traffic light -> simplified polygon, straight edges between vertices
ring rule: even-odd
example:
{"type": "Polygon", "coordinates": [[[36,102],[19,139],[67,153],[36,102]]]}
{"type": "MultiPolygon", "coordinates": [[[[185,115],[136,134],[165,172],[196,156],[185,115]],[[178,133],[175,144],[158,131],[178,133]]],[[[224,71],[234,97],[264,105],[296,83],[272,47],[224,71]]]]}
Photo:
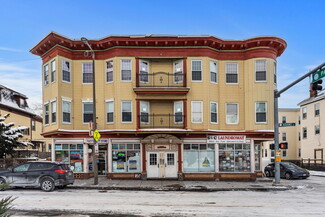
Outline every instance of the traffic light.
{"type": "Polygon", "coordinates": [[[286,142],[282,142],[284,143],[280,143],[279,146],[280,149],[288,149],[288,143],[286,142]]]}
{"type": "Polygon", "coordinates": [[[274,150],[275,148],[274,144],[272,144],[274,143],[270,144],[270,150],[274,150]]]}
{"type": "Polygon", "coordinates": [[[310,92],[311,92],[310,97],[316,97],[317,95],[317,91],[319,91],[323,89],[322,85],[321,85],[323,82],[323,80],[319,80],[313,83],[311,83],[310,92]]]}

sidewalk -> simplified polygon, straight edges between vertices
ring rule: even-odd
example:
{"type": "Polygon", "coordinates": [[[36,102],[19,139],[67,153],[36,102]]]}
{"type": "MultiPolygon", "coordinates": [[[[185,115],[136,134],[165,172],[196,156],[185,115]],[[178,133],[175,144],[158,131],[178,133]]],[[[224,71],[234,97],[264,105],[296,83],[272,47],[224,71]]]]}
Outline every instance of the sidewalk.
{"type": "Polygon", "coordinates": [[[279,186],[273,186],[273,179],[267,178],[258,178],[258,180],[254,182],[239,182],[217,181],[189,181],[167,180],[110,180],[105,177],[99,177],[98,185],[94,185],[94,180],[93,178],[85,180],[76,179],[74,185],[68,187],[70,188],[81,189],[115,190],[125,190],[148,191],[203,191],[207,192],[218,191],[280,191],[296,189],[296,187],[293,187],[287,184],[283,184],[279,186]]]}

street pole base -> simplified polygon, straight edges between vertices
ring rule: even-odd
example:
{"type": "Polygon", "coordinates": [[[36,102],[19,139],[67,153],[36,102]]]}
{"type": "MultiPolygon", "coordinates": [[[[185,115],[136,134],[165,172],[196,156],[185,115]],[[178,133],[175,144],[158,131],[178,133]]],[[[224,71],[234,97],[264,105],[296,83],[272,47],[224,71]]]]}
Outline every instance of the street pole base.
{"type": "Polygon", "coordinates": [[[279,184],[272,182],[274,183],[271,185],[275,186],[280,186],[278,187],[283,186],[285,185],[279,183],[279,184]]]}

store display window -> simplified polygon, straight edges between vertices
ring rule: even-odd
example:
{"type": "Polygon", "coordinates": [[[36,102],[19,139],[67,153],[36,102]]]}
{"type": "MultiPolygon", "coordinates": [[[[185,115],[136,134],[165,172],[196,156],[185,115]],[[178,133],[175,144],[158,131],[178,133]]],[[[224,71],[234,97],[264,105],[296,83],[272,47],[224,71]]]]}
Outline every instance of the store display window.
{"type": "Polygon", "coordinates": [[[71,170],[74,172],[83,172],[83,144],[55,144],[55,161],[58,162],[62,162],[70,165],[71,170]]]}
{"type": "Polygon", "coordinates": [[[261,170],[260,165],[260,160],[261,152],[260,145],[258,144],[254,144],[255,160],[255,171],[259,171],[261,170]]]}
{"type": "Polygon", "coordinates": [[[251,168],[250,155],[250,144],[219,144],[219,171],[222,172],[250,172],[251,168]]]}
{"type": "Polygon", "coordinates": [[[214,144],[184,144],[184,172],[214,172],[215,170],[215,151],[214,144]]]}
{"type": "Polygon", "coordinates": [[[113,172],[131,172],[129,173],[141,172],[141,167],[140,163],[141,158],[140,151],[140,144],[113,144],[112,147],[113,172]]]}

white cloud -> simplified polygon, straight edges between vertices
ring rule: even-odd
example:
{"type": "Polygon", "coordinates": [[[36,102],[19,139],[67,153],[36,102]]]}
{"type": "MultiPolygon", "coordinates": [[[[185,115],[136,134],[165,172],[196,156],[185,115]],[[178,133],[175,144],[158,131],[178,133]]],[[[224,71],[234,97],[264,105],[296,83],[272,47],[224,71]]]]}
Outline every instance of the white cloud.
{"type": "Polygon", "coordinates": [[[4,47],[0,47],[0,50],[4,51],[17,52],[25,52],[25,51],[17,49],[4,47]]]}
{"type": "Polygon", "coordinates": [[[317,65],[308,65],[304,67],[306,70],[310,71],[316,68],[317,67],[319,66],[317,65]]]}
{"type": "Polygon", "coordinates": [[[36,73],[40,72],[37,70],[23,67],[12,64],[1,62],[0,63],[0,73],[11,72],[38,72],[36,73]]]}

